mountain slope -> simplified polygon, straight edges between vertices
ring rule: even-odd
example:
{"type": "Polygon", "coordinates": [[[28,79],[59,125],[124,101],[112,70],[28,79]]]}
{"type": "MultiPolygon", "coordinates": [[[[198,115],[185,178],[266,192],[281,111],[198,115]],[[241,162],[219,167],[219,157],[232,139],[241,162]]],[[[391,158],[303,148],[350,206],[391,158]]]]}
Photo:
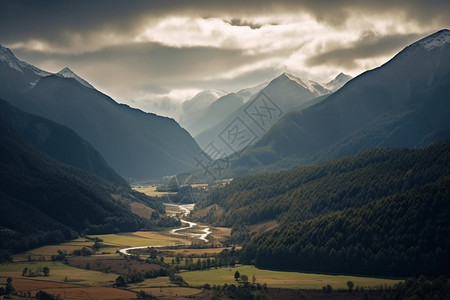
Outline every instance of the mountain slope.
{"type": "MultiPolygon", "coordinates": [[[[182,111],[180,119],[180,124],[189,131],[191,125],[199,121],[202,116],[212,103],[213,103],[218,99],[226,95],[227,92],[220,90],[207,90],[199,93],[189,100],[184,101],[182,105],[182,111]]],[[[192,131],[189,132],[194,135],[192,131]]]]}
{"type": "Polygon", "coordinates": [[[339,73],[334,79],[324,85],[324,87],[331,91],[336,91],[346,84],[349,81],[354,77],[351,76],[343,73],[339,73]]]}
{"type": "MultiPolygon", "coordinates": [[[[18,69],[11,68],[9,63],[0,60],[0,96],[17,107],[27,112],[41,116],[69,127],[95,147],[111,166],[115,170],[121,175],[127,178],[147,179],[176,173],[192,167],[195,163],[194,156],[199,154],[201,150],[188,132],[180,127],[173,119],[165,118],[143,112],[117,103],[109,97],[92,88],[86,87],[74,78],[66,78],[61,75],[42,76],[33,71],[38,69],[20,61],[9,52],[13,56],[8,58],[19,66],[26,65],[18,69]]],[[[2,52],[7,52],[3,47],[2,52]]]]}
{"type": "Polygon", "coordinates": [[[448,96],[450,92],[450,42],[435,43],[449,35],[449,30],[443,30],[407,47],[387,63],[376,69],[366,72],[352,80],[325,100],[304,110],[290,113],[285,116],[251,149],[244,153],[235,166],[244,168],[270,165],[275,168],[277,164],[292,165],[292,161],[297,163],[323,160],[348,155],[379,146],[402,146],[411,147],[424,145],[450,137],[450,103],[448,96]],[[423,43],[436,45],[432,48],[426,48],[423,43]]]}
{"type": "Polygon", "coordinates": [[[239,95],[235,93],[229,93],[219,98],[210,105],[201,115],[197,120],[190,125],[186,127],[189,132],[194,136],[200,133],[207,128],[214,126],[239,107],[244,103],[244,99],[239,95]]]}
{"type": "Polygon", "coordinates": [[[247,242],[251,236],[249,228],[268,222],[278,224],[278,228],[254,237],[244,248],[243,261],[253,262],[262,267],[281,268],[302,271],[408,276],[422,274],[437,275],[448,274],[450,247],[450,208],[449,204],[450,170],[450,142],[431,145],[422,149],[387,148],[370,150],[353,156],[334,160],[311,166],[265,175],[237,178],[226,186],[213,192],[205,201],[197,204],[196,209],[207,208],[198,220],[220,225],[232,226],[231,239],[236,242],[247,242]]]}
{"type": "Polygon", "coordinates": [[[303,81],[288,73],[284,73],[270,82],[269,84],[256,94],[248,101],[226,117],[223,121],[199,134],[195,138],[199,145],[207,152],[208,145],[212,144],[221,150],[223,156],[238,152],[260,139],[280,117],[294,108],[298,109],[306,107],[314,103],[313,99],[331,92],[318,83],[311,81],[303,81]],[[246,132],[249,134],[244,138],[250,141],[245,143],[233,143],[236,139],[229,140],[229,131],[235,128],[240,132],[246,132]]]}
{"type": "Polygon", "coordinates": [[[194,137],[206,131],[215,126],[227,118],[232,113],[267,85],[267,83],[263,83],[259,85],[241,90],[236,93],[230,93],[223,95],[211,103],[197,115],[196,119],[194,119],[188,124],[186,124],[186,128],[194,137]]]}
{"type": "Polygon", "coordinates": [[[0,45],[0,98],[16,100],[21,97],[23,93],[33,87],[41,77],[51,75],[51,73],[43,71],[25,62],[18,60],[10,50],[0,45]]]}
{"type": "Polygon", "coordinates": [[[128,183],[122,178],[110,167],[99,153],[88,143],[70,129],[44,118],[25,113],[14,107],[5,101],[0,99],[0,120],[12,128],[28,143],[57,160],[69,165],[88,171],[109,181],[124,186],[128,186],[128,183]]]}
{"type": "Polygon", "coordinates": [[[51,243],[56,243],[74,236],[75,232],[96,233],[119,231],[131,231],[156,224],[157,220],[149,221],[137,216],[131,211],[130,203],[137,202],[151,207],[161,214],[165,210],[160,204],[141,194],[132,191],[129,187],[119,186],[111,183],[80,169],[63,164],[53,159],[26,143],[14,129],[0,120],[0,204],[2,208],[0,212],[0,248],[12,252],[17,252],[51,243]]]}
{"type": "Polygon", "coordinates": [[[450,215],[448,201],[450,197],[450,176],[445,176],[436,181],[409,191],[387,197],[359,208],[352,208],[303,222],[292,223],[256,237],[244,249],[246,259],[254,259],[257,266],[307,271],[355,274],[371,274],[383,276],[413,276],[426,275],[430,276],[449,275],[450,259],[450,228],[449,219],[450,215]]]}
{"type": "Polygon", "coordinates": [[[307,220],[321,215],[351,207],[360,207],[372,201],[421,186],[435,181],[444,176],[450,175],[450,143],[444,143],[430,146],[424,149],[411,150],[400,148],[372,149],[356,155],[319,164],[271,174],[245,177],[235,179],[224,188],[211,195],[206,203],[198,206],[207,206],[213,204],[217,204],[225,210],[223,217],[206,220],[221,225],[230,226],[234,224],[254,224],[265,221],[274,220],[284,224],[289,222],[307,220]]]}

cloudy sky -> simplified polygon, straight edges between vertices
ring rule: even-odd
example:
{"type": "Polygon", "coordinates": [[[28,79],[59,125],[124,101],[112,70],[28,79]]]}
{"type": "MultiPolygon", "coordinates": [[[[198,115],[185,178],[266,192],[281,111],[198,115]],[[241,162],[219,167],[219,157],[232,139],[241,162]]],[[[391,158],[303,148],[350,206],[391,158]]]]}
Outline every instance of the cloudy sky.
{"type": "Polygon", "coordinates": [[[118,100],[146,110],[157,110],[155,103],[179,103],[206,89],[220,89],[231,92],[267,81],[286,71],[303,78],[326,82],[341,72],[355,76],[366,70],[379,66],[409,44],[427,35],[444,28],[450,28],[450,1],[396,0],[362,1],[358,0],[252,1],[186,1],[118,1],[114,0],[96,1],[42,1],[1,0],[0,5],[0,44],[12,49],[16,56],[47,71],[56,72],[67,66],[100,90],[118,100]]]}

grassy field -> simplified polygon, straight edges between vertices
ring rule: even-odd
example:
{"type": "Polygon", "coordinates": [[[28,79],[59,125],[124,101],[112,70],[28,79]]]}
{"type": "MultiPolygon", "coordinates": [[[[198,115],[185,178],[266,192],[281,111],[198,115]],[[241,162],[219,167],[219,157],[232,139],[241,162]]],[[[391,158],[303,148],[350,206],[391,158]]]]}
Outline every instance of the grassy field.
{"type": "Polygon", "coordinates": [[[152,197],[162,197],[170,195],[177,194],[173,192],[160,192],[156,191],[157,187],[157,186],[152,185],[148,185],[146,186],[136,186],[132,187],[133,189],[137,191],[145,194],[152,197]]]}
{"type": "Polygon", "coordinates": [[[335,289],[347,289],[347,282],[352,281],[354,286],[367,287],[385,285],[392,286],[401,280],[396,280],[375,278],[350,276],[313,274],[293,272],[276,271],[259,269],[253,266],[238,266],[234,268],[225,268],[213,269],[206,271],[194,271],[184,272],[180,274],[186,282],[193,286],[200,286],[208,283],[211,285],[236,284],[234,277],[235,272],[239,271],[240,274],[244,274],[248,276],[250,283],[254,274],[256,278],[256,282],[262,284],[266,283],[269,287],[274,288],[303,289],[319,289],[329,284],[335,289]]]}
{"type": "MultiPolygon", "coordinates": [[[[91,237],[97,237],[103,240],[104,246],[98,253],[108,253],[113,254],[118,250],[126,247],[143,246],[149,246],[172,245],[179,243],[189,244],[190,241],[180,236],[172,236],[167,233],[162,232],[142,231],[131,233],[112,234],[100,235],[94,235],[91,237]]],[[[79,238],[72,241],[55,245],[44,246],[24,253],[13,255],[13,262],[21,262],[51,260],[51,255],[57,255],[59,250],[63,251],[70,255],[73,251],[94,245],[93,241],[83,238],[79,238]]]]}
{"type": "Polygon", "coordinates": [[[22,278],[37,280],[58,282],[63,283],[67,277],[67,283],[74,283],[86,286],[111,286],[117,277],[117,274],[112,274],[93,271],[72,267],[59,262],[28,262],[26,263],[16,263],[0,264],[0,276],[3,277],[22,278]],[[49,267],[50,273],[48,277],[41,276],[35,277],[22,277],[22,272],[25,267],[29,269],[36,270],[39,268],[49,267]]]}
{"type": "Polygon", "coordinates": [[[97,237],[103,240],[104,245],[126,247],[149,246],[174,245],[180,243],[189,243],[189,241],[180,237],[171,236],[163,234],[163,233],[147,231],[140,231],[132,233],[110,234],[98,235],[94,235],[91,237],[97,237]]]}
{"type": "Polygon", "coordinates": [[[75,250],[81,249],[84,247],[91,246],[95,243],[84,238],[79,238],[69,242],[63,243],[56,245],[51,245],[45,246],[31,250],[25,253],[18,254],[13,256],[13,262],[24,262],[30,260],[28,259],[35,260],[49,260],[52,255],[57,255],[59,250],[64,251],[68,254],[70,254],[75,250]]]}

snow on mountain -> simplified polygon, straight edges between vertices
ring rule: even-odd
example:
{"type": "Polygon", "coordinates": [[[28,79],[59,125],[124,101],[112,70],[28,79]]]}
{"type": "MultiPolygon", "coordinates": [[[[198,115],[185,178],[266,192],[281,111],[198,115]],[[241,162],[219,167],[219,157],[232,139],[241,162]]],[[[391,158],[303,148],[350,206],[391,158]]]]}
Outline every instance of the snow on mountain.
{"type": "Polygon", "coordinates": [[[285,72],[286,73],[282,73],[289,79],[296,82],[298,84],[308,90],[313,94],[317,96],[321,96],[330,93],[330,90],[329,90],[320,84],[314,81],[310,80],[305,81],[300,79],[296,77],[291,74],[285,72]]]}
{"type": "Polygon", "coordinates": [[[335,91],[336,91],[346,84],[349,81],[353,78],[352,76],[345,74],[341,72],[332,80],[324,85],[327,89],[334,92],[335,91]]]}
{"type": "MultiPolygon", "coordinates": [[[[4,47],[0,44],[0,61],[4,62],[8,66],[13,69],[21,73],[30,72],[36,75],[29,83],[31,87],[34,87],[39,79],[54,74],[49,72],[42,70],[32,65],[22,61],[17,58],[12,52],[9,48],[4,47]]],[[[63,78],[73,78],[81,84],[89,88],[95,89],[85,80],[80,77],[67,67],[53,75],[59,76],[63,78]]]]}
{"type": "Polygon", "coordinates": [[[64,78],[72,78],[74,79],[86,87],[94,89],[95,88],[91,85],[85,80],[80,77],[67,67],[55,74],[61,76],[64,78]]]}
{"type": "Polygon", "coordinates": [[[431,50],[437,47],[440,47],[446,44],[450,43],[450,31],[446,29],[437,32],[436,33],[422,39],[417,42],[416,44],[421,46],[427,50],[431,50]]]}
{"type": "Polygon", "coordinates": [[[37,115],[69,127],[95,147],[105,159],[118,173],[127,178],[147,179],[179,173],[194,166],[196,162],[193,158],[202,151],[187,131],[181,128],[173,119],[165,118],[120,104],[94,88],[85,88],[86,83],[68,69],[63,69],[60,73],[52,74],[41,70],[17,59],[10,50],[3,47],[0,50],[1,55],[0,64],[0,98],[7,101],[23,111],[37,115]]]}
{"type": "Polygon", "coordinates": [[[20,60],[13,54],[9,48],[4,47],[0,44],[0,61],[2,61],[7,64],[10,68],[14,69],[22,73],[23,73],[25,68],[31,71],[35,74],[42,77],[45,76],[51,75],[51,73],[42,70],[34,66],[20,60]]]}
{"type": "MultiPolygon", "coordinates": [[[[450,68],[450,31],[442,30],[423,39],[407,47],[381,66],[363,73],[350,81],[337,92],[330,95],[323,101],[311,106],[304,110],[287,114],[277,121],[277,125],[269,129],[257,144],[240,153],[240,158],[234,165],[241,175],[247,174],[240,170],[251,170],[252,174],[258,170],[292,167],[293,162],[300,164],[317,162],[358,153],[374,147],[420,147],[450,138],[450,106],[449,98],[450,88],[449,72],[450,68]]],[[[227,174],[231,177],[235,174],[227,174]]]]}

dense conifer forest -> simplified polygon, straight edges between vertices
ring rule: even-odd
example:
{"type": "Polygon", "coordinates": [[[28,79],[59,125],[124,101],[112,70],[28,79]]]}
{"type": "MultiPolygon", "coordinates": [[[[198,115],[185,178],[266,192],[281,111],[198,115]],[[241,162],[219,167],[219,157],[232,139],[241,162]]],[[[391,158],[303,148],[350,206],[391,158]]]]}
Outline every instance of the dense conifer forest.
{"type": "Polygon", "coordinates": [[[235,180],[227,186],[211,194],[202,207],[217,204],[225,210],[219,219],[212,208],[203,219],[221,225],[233,226],[232,241],[247,242],[243,250],[243,262],[254,262],[257,266],[307,271],[350,273],[399,276],[424,274],[431,275],[449,274],[450,240],[450,143],[440,143],[421,149],[392,148],[371,150],[354,156],[317,165],[269,175],[248,177],[235,180]],[[247,226],[270,220],[277,220],[279,225],[276,229],[252,237],[247,226]]]}

